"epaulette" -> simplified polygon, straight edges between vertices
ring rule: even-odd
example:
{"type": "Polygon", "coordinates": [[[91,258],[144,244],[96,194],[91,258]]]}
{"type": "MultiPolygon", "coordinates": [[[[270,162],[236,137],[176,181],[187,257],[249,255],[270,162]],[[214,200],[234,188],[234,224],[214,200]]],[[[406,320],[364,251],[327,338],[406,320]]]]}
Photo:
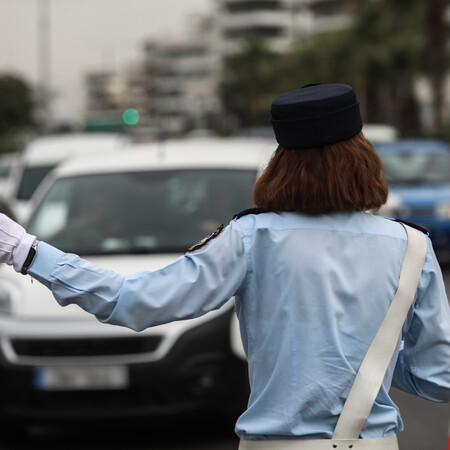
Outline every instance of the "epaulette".
{"type": "Polygon", "coordinates": [[[402,223],[418,230],[422,232],[427,235],[429,235],[429,230],[418,225],[401,219],[395,218],[391,219],[399,223],[402,223]]]}
{"type": "Polygon", "coordinates": [[[194,245],[189,248],[186,252],[186,253],[195,251],[205,246],[213,239],[217,237],[223,230],[225,225],[221,224],[217,229],[217,230],[210,234],[194,245]]]}
{"type": "Polygon", "coordinates": [[[252,215],[257,215],[262,213],[267,212],[267,211],[261,208],[249,208],[251,209],[247,209],[238,213],[233,216],[233,220],[235,220],[247,215],[254,214],[252,215]]]}

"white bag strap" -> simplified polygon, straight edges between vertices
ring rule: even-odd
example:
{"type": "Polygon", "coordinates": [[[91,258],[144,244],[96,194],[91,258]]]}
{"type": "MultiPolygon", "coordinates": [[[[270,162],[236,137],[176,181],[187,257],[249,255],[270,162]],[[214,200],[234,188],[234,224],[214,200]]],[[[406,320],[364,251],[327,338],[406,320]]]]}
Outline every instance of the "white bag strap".
{"type": "Polygon", "coordinates": [[[386,315],[369,349],[362,362],[333,434],[333,439],[358,439],[361,432],[367,420],[396,347],[400,333],[410,307],[413,301],[427,253],[427,240],[423,232],[402,224],[406,229],[408,241],[397,290],[386,315]]]}

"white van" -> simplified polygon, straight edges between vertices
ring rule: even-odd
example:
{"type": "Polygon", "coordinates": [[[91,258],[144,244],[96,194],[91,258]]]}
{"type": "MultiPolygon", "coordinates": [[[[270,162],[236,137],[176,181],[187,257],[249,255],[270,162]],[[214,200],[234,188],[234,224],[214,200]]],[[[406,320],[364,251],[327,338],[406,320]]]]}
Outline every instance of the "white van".
{"type": "Polygon", "coordinates": [[[122,149],[129,145],[130,140],[122,134],[116,133],[70,133],[72,134],[52,135],[37,138],[31,141],[24,149],[19,156],[18,162],[12,174],[11,187],[9,194],[12,207],[19,221],[25,223],[28,216],[30,200],[35,190],[50,171],[63,161],[74,155],[89,155],[93,153],[122,149]]]}
{"type": "MultiPolygon", "coordinates": [[[[3,382],[0,387],[0,418],[12,421],[29,420],[53,420],[65,418],[114,418],[183,414],[232,415],[234,419],[245,407],[248,396],[247,362],[243,359],[232,299],[220,309],[195,319],[178,321],[137,332],[126,328],[101,323],[77,306],[59,307],[49,290],[39,283],[30,283],[29,277],[18,277],[11,267],[0,264],[0,370],[3,382]]],[[[164,267],[201,239],[232,219],[234,214],[251,207],[251,189],[259,171],[264,168],[276,147],[275,141],[256,139],[213,139],[205,138],[136,145],[122,152],[114,152],[107,157],[75,158],[54,169],[36,192],[28,226],[29,232],[63,250],[76,253],[97,264],[123,274],[164,267]]]]}

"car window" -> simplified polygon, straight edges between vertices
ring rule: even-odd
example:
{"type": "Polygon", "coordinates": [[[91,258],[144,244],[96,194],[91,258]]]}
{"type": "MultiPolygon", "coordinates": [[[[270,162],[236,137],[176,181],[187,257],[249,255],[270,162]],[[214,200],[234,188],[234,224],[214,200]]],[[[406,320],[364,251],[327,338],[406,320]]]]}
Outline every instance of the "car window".
{"type": "Polygon", "coordinates": [[[430,184],[450,182],[450,153],[414,152],[400,152],[398,153],[382,153],[380,154],[388,181],[394,184],[430,184]]]}
{"type": "Polygon", "coordinates": [[[29,167],[24,168],[22,176],[18,190],[17,198],[20,200],[29,200],[36,189],[45,177],[54,167],[54,165],[47,166],[29,167]]]}
{"type": "Polygon", "coordinates": [[[232,219],[234,214],[251,206],[251,190],[257,171],[232,169],[222,170],[185,170],[178,170],[79,176],[57,180],[37,207],[29,222],[28,232],[63,250],[83,254],[166,252],[181,252],[232,219]]]}
{"type": "Polygon", "coordinates": [[[10,175],[12,167],[12,164],[6,165],[8,164],[0,164],[0,178],[6,178],[10,175]]]}

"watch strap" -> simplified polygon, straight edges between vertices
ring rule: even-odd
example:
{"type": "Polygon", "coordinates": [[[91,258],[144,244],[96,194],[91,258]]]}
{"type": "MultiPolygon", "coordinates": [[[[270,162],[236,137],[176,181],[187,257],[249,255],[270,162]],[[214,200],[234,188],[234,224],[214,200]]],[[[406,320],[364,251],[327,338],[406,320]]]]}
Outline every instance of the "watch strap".
{"type": "Polygon", "coordinates": [[[25,275],[28,273],[28,269],[32,263],[34,258],[36,254],[36,249],[40,241],[37,239],[35,239],[31,246],[28,254],[23,265],[21,270],[21,274],[25,275]]]}

